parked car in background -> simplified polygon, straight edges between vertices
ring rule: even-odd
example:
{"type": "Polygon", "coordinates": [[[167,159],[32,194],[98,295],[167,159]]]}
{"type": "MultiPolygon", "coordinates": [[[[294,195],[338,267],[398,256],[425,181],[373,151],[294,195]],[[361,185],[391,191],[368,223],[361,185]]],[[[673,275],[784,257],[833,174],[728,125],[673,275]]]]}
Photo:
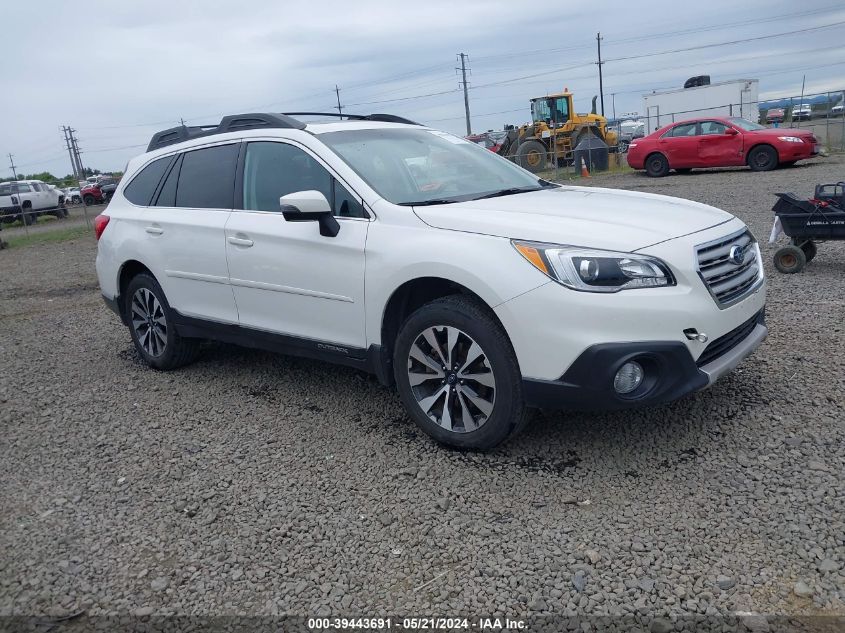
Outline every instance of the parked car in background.
{"type": "Polygon", "coordinates": [[[655,177],[666,176],[671,169],[683,174],[695,168],[720,167],[748,165],[753,171],[764,171],[773,169],[780,165],[793,165],[796,161],[816,156],[820,148],[817,138],[810,131],[791,128],[769,128],[738,117],[687,120],[666,126],[629,145],[628,162],[633,169],[644,169],[649,176],[655,177]]]}
{"type": "Polygon", "coordinates": [[[105,196],[97,184],[89,184],[82,188],[80,192],[83,202],[89,206],[96,204],[103,204],[106,200],[105,196]]]}
{"type": "Polygon", "coordinates": [[[65,196],[66,202],[73,204],[78,204],[82,202],[82,199],[79,187],[73,187],[65,189],[65,196]]]}
{"type": "Polygon", "coordinates": [[[780,123],[784,122],[786,114],[785,113],[785,109],[781,108],[772,108],[767,111],[765,117],[765,122],[770,124],[773,123],[780,123]]]}
{"type": "Polygon", "coordinates": [[[831,116],[842,116],[845,111],[845,107],[843,106],[843,102],[839,102],[839,103],[831,107],[829,114],[831,116]]]}
{"type": "Polygon", "coordinates": [[[110,200],[114,193],[117,187],[117,183],[112,180],[108,181],[103,181],[98,184],[100,190],[106,201],[110,200]]]}
{"type": "Polygon", "coordinates": [[[54,215],[58,218],[67,217],[68,213],[64,205],[65,197],[63,193],[53,186],[38,180],[21,180],[9,182],[0,183],[0,213],[4,222],[11,222],[17,220],[21,220],[28,225],[35,223],[37,217],[46,214],[54,215]]]}
{"type": "Polygon", "coordinates": [[[806,120],[810,120],[812,117],[812,110],[811,105],[805,103],[793,107],[792,112],[792,121],[806,120]]]}
{"type": "Polygon", "coordinates": [[[196,359],[202,339],[214,339],[345,364],[374,373],[387,386],[395,386],[411,419],[437,441],[461,448],[490,449],[517,433],[526,422],[525,408],[619,409],[667,402],[707,387],[729,372],[765,340],[765,281],[759,246],[743,222],[725,211],[694,202],[652,194],[552,184],[464,139],[389,115],[368,115],[337,122],[308,124],[284,115],[252,113],[225,117],[216,128],[177,128],[155,134],[146,153],[132,160],[111,204],[93,223],[98,243],[96,268],[103,297],[126,326],[140,358],[152,368],[171,371],[196,359]]]}

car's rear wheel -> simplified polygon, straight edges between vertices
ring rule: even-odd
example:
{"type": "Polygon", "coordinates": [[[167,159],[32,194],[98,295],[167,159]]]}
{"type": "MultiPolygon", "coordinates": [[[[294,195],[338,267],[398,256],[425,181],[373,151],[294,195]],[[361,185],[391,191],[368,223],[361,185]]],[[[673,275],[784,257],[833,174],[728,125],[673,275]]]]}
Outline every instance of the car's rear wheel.
{"type": "Polygon", "coordinates": [[[394,374],[400,396],[410,416],[423,431],[439,442],[455,447],[485,450],[491,449],[515,434],[524,426],[527,416],[522,397],[521,376],[514,352],[506,333],[487,308],[471,298],[457,295],[436,300],[421,307],[409,316],[401,328],[394,347],[394,374]]]}
{"type": "Polygon", "coordinates": [[[86,206],[91,206],[95,204],[95,199],[93,195],[88,194],[83,197],[83,200],[86,206]]]}
{"type": "Polygon", "coordinates": [[[747,162],[752,171],[768,171],[777,167],[778,163],[778,155],[776,149],[768,145],[760,145],[752,149],[749,153],[747,158],[747,162]]]}
{"type": "Polygon", "coordinates": [[[670,167],[668,161],[665,156],[659,153],[654,153],[647,157],[645,165],[647,175],[651,177],[661,177],[665,176],[669,173],[670,167]]]}
{"type": "Polygon", "coordinates": [[[779,272],[786,274],[792,274],[801,272],[804,268],[807,260],[804,251],[797,246],[793,245],[781,247],[774,255],[774,265],[779,272]]]}
{"type": "Polygon", "coordinates": [[[182,338],[174,326],[173,313],[158,282],[150,274],[142,273],[131,279],[124,292],[124,313],[129,324],[130,334],[138,352],[146,363],[155,369],[164,370],[174,369],[189,363],[196,358],[199,347],[199,340],[182,338]]]}

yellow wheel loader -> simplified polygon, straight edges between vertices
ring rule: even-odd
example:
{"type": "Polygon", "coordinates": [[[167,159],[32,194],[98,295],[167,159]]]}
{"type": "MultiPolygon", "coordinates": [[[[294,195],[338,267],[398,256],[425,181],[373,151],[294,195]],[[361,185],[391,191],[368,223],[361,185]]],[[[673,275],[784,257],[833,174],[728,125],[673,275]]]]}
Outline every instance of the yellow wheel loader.
{"type": "Polygon", "coordinates": [[[509,129],[506,137],[499,148],[498,153],[516,162],[521,166],[535,173],[552,167],[555,160],[560,164],[572,159],[573,150],[586,137],[591,135],[599,138],[610,147],[615,147],[617,143],[617,133],[607,129],[607,121],[605,117],[596,114],[596,96],[592,101],[592,112],[588,114],[577,114],[574,109],[572,93],[565,89],[560,93],[530,99],[532,119],[532,123],[509,129]]]}

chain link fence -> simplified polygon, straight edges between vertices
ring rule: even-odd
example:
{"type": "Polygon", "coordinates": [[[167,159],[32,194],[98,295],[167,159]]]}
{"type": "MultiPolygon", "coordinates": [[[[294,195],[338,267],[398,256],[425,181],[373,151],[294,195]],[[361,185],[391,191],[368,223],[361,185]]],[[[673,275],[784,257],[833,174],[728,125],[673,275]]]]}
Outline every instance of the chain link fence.
{"type": "MultiPolygon", "coordinates": [[[[58,202],[39,200],[37,194],[42,192],[16,190],[5,197],[0,194],[2,202],[0,209],[0,248],[4,248],[10,238],[19,234],[28,238],[32,235],[61,228],[85,227],[93,231],[92,221],[105,207],[109,197],[75,196],[68,200],[60,196],[58,202]]],[[[14,190],[15,183],[3,183],[11,185],[14,190]]]]}

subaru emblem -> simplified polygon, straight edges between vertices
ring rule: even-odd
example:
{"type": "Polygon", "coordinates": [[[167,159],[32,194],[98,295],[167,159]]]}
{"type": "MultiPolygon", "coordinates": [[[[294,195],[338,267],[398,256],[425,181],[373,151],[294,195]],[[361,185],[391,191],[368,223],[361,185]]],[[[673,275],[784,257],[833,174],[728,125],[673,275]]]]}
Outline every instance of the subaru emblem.
{"type": "Polygon", "coordinates": [[[730,248],[729,254],[729,260],[733,263],[737,265],[741,265],[744,261],[745,257],[745,247],[741,245],[735,245],[730,248]]]}

